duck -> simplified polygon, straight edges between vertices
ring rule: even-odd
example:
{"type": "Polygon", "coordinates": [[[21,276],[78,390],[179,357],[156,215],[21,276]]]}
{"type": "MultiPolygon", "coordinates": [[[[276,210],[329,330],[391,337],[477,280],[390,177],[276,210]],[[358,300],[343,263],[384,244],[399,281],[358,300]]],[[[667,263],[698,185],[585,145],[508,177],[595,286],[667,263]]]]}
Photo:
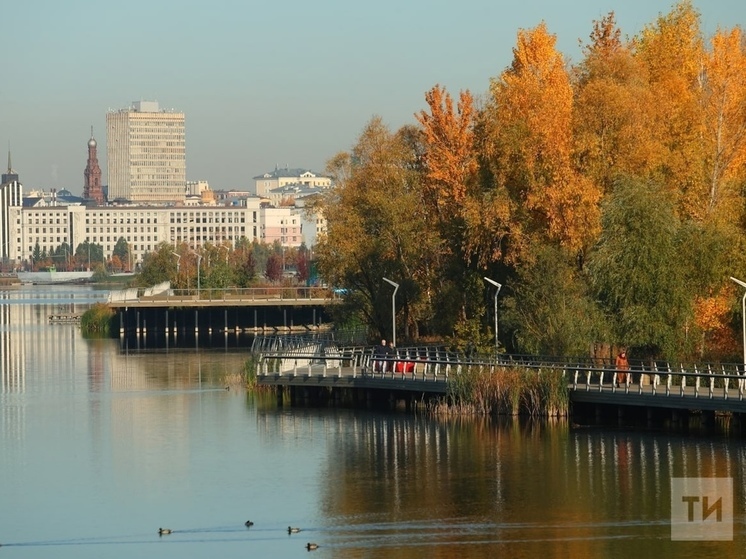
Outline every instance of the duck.
{"type": "Polygon", "coordinates": [[[158,532],[160,536],[161,535],[165,535],[173,533],[172,532],[172,530],[167,528],[159,528],[158,532]]]}
{"type": "Polygon", "coordinates": [[[315,543],[310,542],[306,544],[306,547],[308,551],[309,551],[318,549],[319,545],[315,543]]]}
{"type": "Polygon", "coordinates": [[[300,532],[301,530],[300,528],[288,526],[288,533],[291,534],[300,532]]]}
{"type": "Polygon", "coordinates": [[[254,522],[250,520],[248,520],[245,522],[245,526],[248,527],[250,527],[254,525],[254,522]]]}

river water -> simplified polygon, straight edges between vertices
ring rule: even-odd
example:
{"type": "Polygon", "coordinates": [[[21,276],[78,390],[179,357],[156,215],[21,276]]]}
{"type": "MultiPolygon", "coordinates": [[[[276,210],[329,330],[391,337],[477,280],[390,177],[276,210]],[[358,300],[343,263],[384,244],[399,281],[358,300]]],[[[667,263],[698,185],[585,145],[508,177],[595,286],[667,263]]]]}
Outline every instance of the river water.
{"type": "Polygon", "coordinates": [[[24,287],[0,291],[0,559],[79,558],[304,557],[307,541],[319,544],[314,556],[346,558],[493,557],[657,557],[746,556],[744,471],[746,452],[741,438],[691,436],[578,426],[568,422],[493,422],[481,419],[446,420],[415,415],[340,409],[278,408],[272,395],[250,394],[229,381],[242,370],[247,354],[241,351],[201,350],[129,351],[116,340],[84,340],[75,324],[48,324],[49,314],[82,311],[105,294],[87,287],[24,287]],[[733,540],[711,542],[671,541],[672,477],[730,477],[733,482],[733,540]],[[170,535],[158,536],[160,527],[173,529],[170,535]],[[290,525],[302,528],[298,534],[287,534],[290,525]]]}

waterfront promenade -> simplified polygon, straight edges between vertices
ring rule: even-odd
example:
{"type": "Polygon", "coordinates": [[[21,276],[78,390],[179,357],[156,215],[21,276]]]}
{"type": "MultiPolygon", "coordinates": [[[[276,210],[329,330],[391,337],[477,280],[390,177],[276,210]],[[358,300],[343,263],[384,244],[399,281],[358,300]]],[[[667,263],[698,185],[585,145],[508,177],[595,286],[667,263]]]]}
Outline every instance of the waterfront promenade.
{"type": "Polygon", "coordinates": [[[448,383],[471,367],[490,374],[499,375],[509,368],[521,368],[533,371],[538,375],[559,372],[567,381],[571,405],[591,406],[596,414],[611,410],[619,413],[628,408],[671,411],[675,414],[683,412],[730,412],[740,414],[746,412],[746,383],[739,365],[683,365],[673,368],[668,364],[634,362],[626,383],[617,386],[617,374],[613,368],[588,362],[543,358],[536,356],[501,356],[499,360],[466,359],[455,354],[431,348],[402,348],[396,356],[382,358],[375,356],[372,347],[340,347],[309,344],[259,352],[257,372],[258,384],[286,388],[294,394],[304,392],[304,398],[316,399],[322,389],[334,396],[334,391],[384,391],[388,400],[406,400],[444,397],[448,392],[448,383]]]}

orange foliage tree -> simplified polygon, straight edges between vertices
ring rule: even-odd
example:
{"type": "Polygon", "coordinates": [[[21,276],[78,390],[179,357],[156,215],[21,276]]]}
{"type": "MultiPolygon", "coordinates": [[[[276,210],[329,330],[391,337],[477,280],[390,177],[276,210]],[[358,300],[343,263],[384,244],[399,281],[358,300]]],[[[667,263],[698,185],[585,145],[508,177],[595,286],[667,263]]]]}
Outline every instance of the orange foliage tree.
{"type": "Polygon", "coordinates": [[[563,56],[555,50],[556,37],[547,31],[544,23],[534,29],[520,31],[512,65],[490,84],[492,98],[488,153],[498,188],[506,188],[513,199],[521,204],[523,227],[530,235],[557,243],[574,252],[584,250],[598,236],[600,189],[589,178],[578,173],[572,167],[572,128],[573,94],[563,56]]]}
{"type": "Polygon", "coordinates": [[[612,12],[599,21],[594,22],[589,44],[584,46],[584,58],[575,69],[574,81],[575,97],[574,126],[575,156],[577,170],[604,188],[604,192],[608,192],[616,176],[621,175],[646,176],[662,157],[661,150],[653,140],[649,123],[652,119],[654,103],[648,83],[646,70],[634,54],[632,48],[621,41],[621,34],[612,12]]]}
{"type": "Polygon", "coordinates": [[[712,39],[712,49],[704,59],[703,77],[700,82],[703,117],[704,168],[703,189],[698,206],[704,215],[726,223],[733,223],[739,220],[743,204],[739,196],[741,186],[746,178],[746,43],[740,29],[735,28],[729,31],[719,30],[712,39]]]}

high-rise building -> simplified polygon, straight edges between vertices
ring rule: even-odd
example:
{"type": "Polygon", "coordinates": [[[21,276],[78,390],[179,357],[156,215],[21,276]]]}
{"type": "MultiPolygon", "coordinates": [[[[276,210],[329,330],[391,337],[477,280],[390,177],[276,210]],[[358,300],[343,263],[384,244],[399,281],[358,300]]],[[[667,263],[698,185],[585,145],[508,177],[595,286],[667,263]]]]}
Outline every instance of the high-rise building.
{"type": "Polygon", "coordinates": [[[93,135],[93,130],[91,126],[91,137],[88,143],[88,158],[86,167],[84,173],[84,184],[83,197],[88,200],[98,205],[104,205],[104,196],[101,181],[101,177],[102,173],[97,158],[97,143],[93,135]]]}
{"type": "Polygon", "coordinates": [[[0,257],[2,264],[2,271],[6,271],[6,267],[9,261],[13,259],[15,239],[11,231],[11,227],[13,220],[11,217],[11,208],[21,208],[23,204],[23,197],[22,186],[19,180],[19,176],[12,168],[10,150],[8,152],[8,167],[7,172],[0,175],[0,257]]]}
{"type": "Polygon", "coordinates": [[[183,202],[185,197],[186,179],[185,118],[184,113],[161,110],[158,102],[148,101],[133,102],[132,107],[107,113],[107,143],[108,201],[125,200],[136,203],[164,203],[183,202]]]}

